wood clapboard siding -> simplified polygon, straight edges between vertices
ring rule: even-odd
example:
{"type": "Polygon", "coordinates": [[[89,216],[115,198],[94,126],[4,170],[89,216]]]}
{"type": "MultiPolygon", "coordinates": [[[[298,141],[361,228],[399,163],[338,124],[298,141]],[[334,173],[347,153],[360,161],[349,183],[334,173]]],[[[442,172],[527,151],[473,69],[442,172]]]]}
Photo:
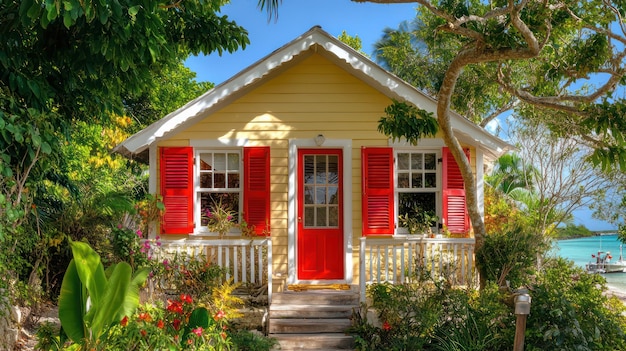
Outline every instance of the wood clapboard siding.
{"type": "MultiPolygon", "coordinates": [[[[157,146],[188,146],[190,140],[214,140],[220,138],[247,139],[250,146],[270,145],[271,159],[270,181],[271,191],[271,235],[273,243],[273,269],[277,276],[286,277],[288,257],[288,220],[287,216],[288,200],[289,161],[288,156],[290,139],[311,139],[322,132],[327,139],[352,139],[352,199],[345,199],[345,210],[352,212],[352,225],[354,257],[358,254],[359,240],[361,233],[361,171],[360,150],[362,146],[388,146],[388,139],[377,131],[378,120],[383,116],[385,107],[391,103],[390,99],[318,54],[313,54],[307,58],[239,98],[186,130],[176,134],[166,141],[160,141],[157,146]]],[[[352,261],[354,281],[358,281],[358,259],[352,261]]]]}

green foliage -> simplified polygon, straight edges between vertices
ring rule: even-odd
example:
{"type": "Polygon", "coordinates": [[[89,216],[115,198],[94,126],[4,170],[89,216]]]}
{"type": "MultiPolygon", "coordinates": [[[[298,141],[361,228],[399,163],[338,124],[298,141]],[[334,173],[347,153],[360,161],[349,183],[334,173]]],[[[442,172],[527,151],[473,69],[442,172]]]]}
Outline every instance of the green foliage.
{"type": "Polygon", "coordinates": [[[533,268],[539,255],[547,252],[549,246],[541,232],[537,232],[535,228],[530,227],[520,222],[518,222],[506,227],[503,231],[492,232],[485,236],[483,246],[476,253],[476,264],[481,266],[485,275],[484,279],[495,282],[500,286],[507,286],[507,280],[512,288],[516,288],[522,286],[533,272],[533,268]]]}
{"type": "Polygon", "coordinates": [[[399,215],[399,222],[401,226],[406,228],[410,234],[426,234],[431,233],[431,227],[435,226],[440,218],[432,211],[428,211],[424,210],[419,206],[415,206],[412,210],[408,212],[403,215],[399,215]]]}
{"type": "Polygon", "coordinates": [[[220,266],[211,262],[209,258],[204,255],[189,255],[185,252],[178,252],[171,254],[163,253],[158,241],[152,242],[145,240],[142,248],[145,248],[155,287],[158,291],[165,292],[175,291],[194,296],[203,301],[212,294],[214,289],[220,285],[224,278],[225,272],[220,266]]]}
{"type": "Polygon", "coordinates": [[[422,137],[433,136],[438,132],[438,125],[437,120],[433,117],[432,113],[403,102],[399,102],[394,100],[393,104],[386,107],[385,110],[386,116],[381,118],[378,125],[378,131],[386,136],[391,137],[393,141],[404,137],[411,145],[416,145],[422,137]]]}
{"type": "Polygon", "coordinates": [[[233,350],[244,351],[270,351],[278,344],[276,340],[272,338],[266,337],[259,335],[247,330],[240,330],[229,333],[233,346],[233,350]]]}
{"type": "Polygon", "coordinates": [[[394,285],[386,283],[372,285],[368,292],[372,302],[371,306],[363,305],[353,316],[353,325],[350,331],[355,337],[357,350],[503,350],[511,345],[514,331],[510,327],[514,318],[511,309],[502,302],[505,298],[495,284],[490,284],[484,289],[480,291],[458,289],[424,277],[419,283],[394,285]],[[366,319],[367,310],[372,308],[377,314],[379,324],[366,319]]]}
{"type": "Polygon", "coordinates": [[[139,302],[139,287],[145,283],[148,273],[145,269],[132,274],[132,268],[127,263],[121,262],[111,267],[106,275],[99,255],[85,243],[77,242],[70,242],[74,258],[71,262],[64,276],[59,299],[59,315],[64,333],[76,343],[88,345],[96,345],[99,339],[104,335],[114,322],[119,321],[123,316],[131,314],[136,308],[139,302]]]}
{"type": "Polygon", "coordinates": [[[367,57],[369,56],[366,53],[362,51],[362,42],[358,35],[357,35],[353,37],[347,34],[348,33],[344,30],[338,37],[338,39],[363,55],[367,57]]]}
{"type": "Polygon", "coordinates": [[[55,324],[49,321],[44,321],[46,322],[41,323],[37,329],[36,336],[37,342],[35,346],[35,350],[56,351],[61,349],[60,339],[58,335],[59,331],[55,324]]]}
{"type": "Polygon", "coordinates": [[[615,298],[608,297],[605,293],[606,289],[606,281],[601,275],[593,274],[587,274],[580,268],[575,267],[572,263],[559,258],[550,262],[543,273],[537,276],[537,280],[531,287],[532,302],[531,313],[528,318],[525,349],[530,351],[539,350],[620,350],[626,349],[626,318],[624,314],[626,309],[623,303],[615,298]]]}
{"type": "Polygon", "coordinates": [[[142,243],[142,233],[140,229],[136,231],[129,228],[125,228],[121,224],[111,230],[111,237],[112,251],[117,261],[124,261],[129,263],[134,269],[148,265],[148,258],[145,252],[145,248],[142,243]]]}
{"type": "Polygon", "coordinates": [[[567,224],[565,227],[560,227],[556,228],[555,232],[556,238],[563,239],[568,238],[589,237],[595,234],[583,225],[567,224]]]}

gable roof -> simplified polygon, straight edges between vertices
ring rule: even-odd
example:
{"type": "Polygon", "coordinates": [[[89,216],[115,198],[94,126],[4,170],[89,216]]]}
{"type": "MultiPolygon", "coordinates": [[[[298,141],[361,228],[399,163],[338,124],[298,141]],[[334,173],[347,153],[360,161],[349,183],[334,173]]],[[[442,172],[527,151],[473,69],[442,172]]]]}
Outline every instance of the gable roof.
{"type": "MultiPolygon", "coordinates": [[[[217,111],[254,88],[314,53],[320,54],[384,95],[395,100],[408,102],[420,108],[436,114],[437,101],[389,72],[355,50],[323,30],[319,26],[315,26],[297,38],[248,67],[239,73],[130,137],[115,147],[113,151],[131,158],[147,161],[147,151],[152,144],[192,125],[213,111],[217,111]]],[[[481,149],[487,157],[494,159],[513,147],[512,146],[455,112],[451,112],[451,123],[457,137],[460,141],[473,145],[481,149]]]]}

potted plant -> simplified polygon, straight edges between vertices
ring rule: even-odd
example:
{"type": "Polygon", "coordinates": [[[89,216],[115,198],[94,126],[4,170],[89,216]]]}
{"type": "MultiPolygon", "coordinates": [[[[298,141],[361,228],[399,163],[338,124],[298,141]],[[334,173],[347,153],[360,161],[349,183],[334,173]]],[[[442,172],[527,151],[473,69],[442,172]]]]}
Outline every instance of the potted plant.
{"type": "Polygon", "coordinates": [[[419,206],[415,206],[412,210],[402,215],[399,215],[399,221],[401,226],[406,227],[410,234],[423,234],[427,236],[433,236],[432,227],[435,226],[439,219],[439,218],[433,211],[429,210],[424,210],[419,206]]]}

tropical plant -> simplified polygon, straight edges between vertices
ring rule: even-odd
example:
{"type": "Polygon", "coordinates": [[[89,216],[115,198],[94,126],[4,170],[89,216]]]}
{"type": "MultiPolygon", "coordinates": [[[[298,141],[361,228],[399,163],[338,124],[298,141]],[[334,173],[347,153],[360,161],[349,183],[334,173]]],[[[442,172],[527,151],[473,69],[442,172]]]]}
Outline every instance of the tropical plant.
{"type": "Polygon", "coordinates": [[[581,268],[574,266],[573,262],[559,258],[545,263],[543,272],[537,276],[535,281],[529,283],[532,299],[531,311],[527,321],[527,330],[525,338],[525,349],[530,351],[541,350],[626,350],[626,307],[621,301],[606,294],[606,281],[603,276],[596,274],[586,274],[581,268]]]}
{"type": "Polygon", "coordinates": [[[112,266],[105,272],[99,256],[88,244],[80,242],[70,242],[73,257],[63,278],[58,304],[59,312],[63,333],[75,343],[81,345],[87,349],[98,345],[102,336],[107,332],[110,327],[121,320],[124,316],[131,315],[137,307],[139,302],[139,289],[146,281],[148,274],[148,269],[141,269],[133,274],[131,266],[125,262],[121,262],[112,266]]]}
{"type": "Polygon", "coordinates": [[[180,294],[176,299],[167,299],[166,306],[148,304],[139,306],[137,312],[129,316],[124,316],[110,331],[103,342],[102,350],[229,350],[231,343],[226,333],[227,327],[227,321],[224,317],[223,312],[217,311],[212,315],[206,307],[195,304],[193,298],[186,294],[180,294]]]}

